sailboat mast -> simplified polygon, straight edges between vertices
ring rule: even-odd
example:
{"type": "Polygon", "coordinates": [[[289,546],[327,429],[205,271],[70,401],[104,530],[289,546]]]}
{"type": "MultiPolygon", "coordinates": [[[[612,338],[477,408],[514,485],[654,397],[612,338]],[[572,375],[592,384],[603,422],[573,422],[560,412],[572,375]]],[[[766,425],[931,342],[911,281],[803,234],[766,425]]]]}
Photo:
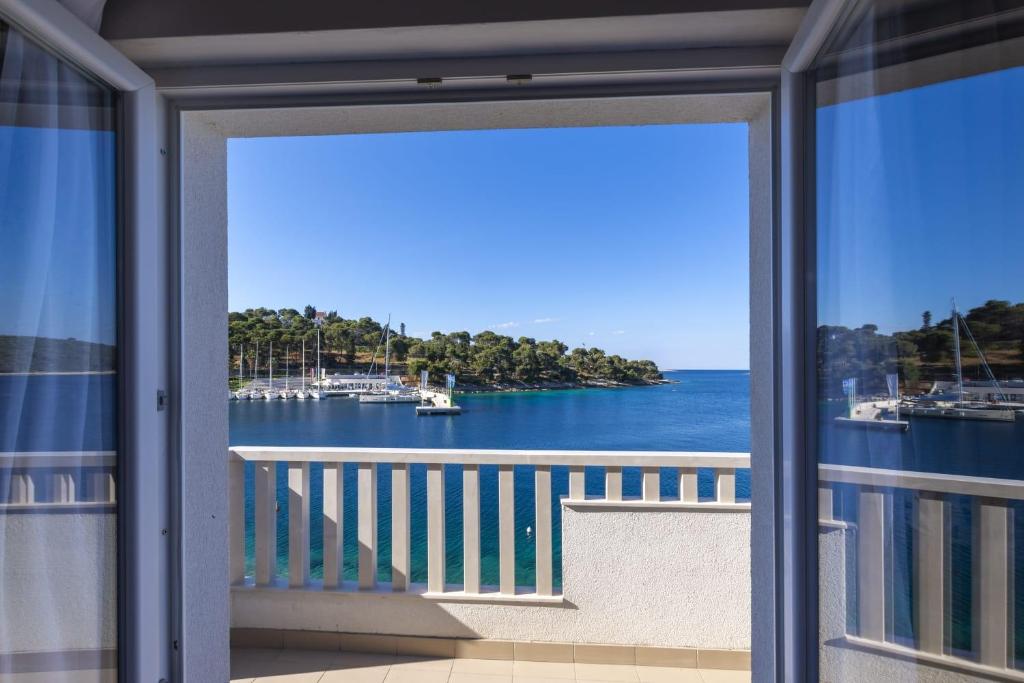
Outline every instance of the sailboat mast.
{"type": "Polygon", "coordinates": [[[269,388],[272,392],[273,388],[273,345],[271,340],[270,344],[269,357],[268,371],[269,369],[269,388]]]}
{"type": "Polygon", "coordinates": [[[259,345],[258,347],[258,340],[255,345],[255,358],[253,368],[253,378],[254,384],[258,379],[258,353],[259,345]]]}
{"type": "Polygon", "coordinates": [[[952,302],[952,317],[954,337],[954,346],[955,364],[958,393],[958,402],[963,403],[964,394],[963,383],[959,326],[959,315],[954,298],[952,302]]]}
{"type": "Polygon", "coordinates": [[[303,392],[305,389],[305,341],[303,337],[302,344],[302,385],[303,392]]]}
{"type": "Polygon", "coordinates": [[[290,345],[286,345],[286,391],[288,391],[290,386],[290,345]]]}
{"type": "Polygon", "coordinates": [[[320,339],[320,330],[318,326],[317,333],[317,355],[316,374],[317,382],[320,382],[321,378],[321,362],[320,339]]]}
{"type": "Polygon", "coordinates": [[[389,359],[390,339],[390,315],[389,315],[386,328],[386,339],[385,362],[385,388],[387,388],[387,384],[390,373],[389,359]]]}

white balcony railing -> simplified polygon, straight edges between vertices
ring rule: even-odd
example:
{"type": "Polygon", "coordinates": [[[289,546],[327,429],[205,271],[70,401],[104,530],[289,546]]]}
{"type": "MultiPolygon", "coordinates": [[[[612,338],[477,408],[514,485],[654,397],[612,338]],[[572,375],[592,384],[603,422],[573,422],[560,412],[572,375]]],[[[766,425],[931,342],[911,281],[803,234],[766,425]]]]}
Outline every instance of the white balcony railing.
{"type": "Polygon", "coordinates": [[[76,508],[109,507],[115,504],[115,472],[117,457],[114,451],[71,451],[67,452],[12,452],[0,453],[0,475],[10,480],[6,492],[0,492],[0,510],[9,510],[78,507],[76,508]]]}
{"type": "MultiPolygon", "coordinates": [[[[1024,481],[837,465],[819,465],[819,516],[823,528],[849,528],[855,531],[855,556],[857,633],[845,635],[855,645],[875,647],[885,656],[908,655],[919,661],[945,666],[980,667],[986,671],[1011,669],[1014,658],[1013,594],[1014,590],[1013,502],[1024,500],[1024,481]],[[951,498],[969,496],[971,507],[972,586],[970,598],[973,608],[971,641],[974,659],[954,655],[950,642],[951,613],[949,593],[954,569],[950,560],[951,525],[951,498]],[[887,549],[893,545],[893,492],[908,491],[913,496],[912,527],[913,568],[910,576],[913,617],[916,631],[912,646],[897,644],[886,624],[894,607],[892,587],[887,581],[887,549]],[[857,499],[857,514],[842,521],[835,519],[835,493],[841,487],[852,486],[857,499]]],[[[843,567],[845,562],[829,556],[844,554],[844,544],[822,545],[820,566],[843,567]]],[[[842,583],[832,575],[821,580],[833,582],[831,590],[846,593],[842,583]]],[[[845,630],[843,620],[836,617],[836,628],[845,630]]]]}
{"type": "Polygon", "coordinates": [[[427,530],[427,583],[422,593],[425,597],[546,600],[556,597],[552,571],[552,467],[568,466],[568,500],[580,505],[659,506],[711,511],[749,507],[749,503],[736,502],[736,470],[750,467],[749,453],[590,451],[392,449],[269,447],[234,446],[229,450],[231,580],[234,585],[245,585],[245,462],[255,464],[254,527],[255,565],[254,587],[275,584],[276,550],[276,462],[287,462],[288,498],[288,587],[306,588],[317,583],[310,580],[310,463],[323,463],[323,590],[345,590],[342,580],[343,464],[355,463],[357,474],[358,590],[377,589],[377,466],[382,463],[391,465],[391,591],[410,592],[410,464],[426,464],[427,530]],[[517,590],[515,579],[515,508],[514,467],[534,466],[536,569],[533,590],[517,590]],[[499,585],[490,590],[480,585],[480,466],[498,467],[498,519],[499,585]],[[462,467],[464,584],[451,586],[446,578],[444,465],[462,467]],[[631,501],[623,498],[622,468],[635,467],[642,469],[642,497],[631,501]],[[604,494],[598,498],[585,496],[584,467],[604,468],[604,494]],[[712,469],[714,478],[714,499],[701,500],[698,495],[698,469],[712,469]],[[661,494],[661,476],[678,477],[680,498],[663,500],[661,494]]]}

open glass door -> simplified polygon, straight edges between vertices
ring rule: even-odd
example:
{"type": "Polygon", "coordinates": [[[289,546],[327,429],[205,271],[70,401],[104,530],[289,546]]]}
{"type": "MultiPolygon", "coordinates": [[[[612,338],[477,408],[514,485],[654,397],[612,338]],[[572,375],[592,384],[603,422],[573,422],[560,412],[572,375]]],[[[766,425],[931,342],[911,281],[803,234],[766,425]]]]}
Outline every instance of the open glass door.
{"type": "Polygon", "coordinates": [[[118,499],[115,488],[119,459],[119,258],[117,93],[94,81],[7,24],[0,22],[0,310],[0,532],[0,680],[117,681],[118,617],[118,499]]]}
{"type": "Polygon", "coordinates": [[[816,326],[814,402],[807,419],[818,481],[818,661],[821,680],[966,680],[1019,675],[1023,650],[1021,524],[1015,522],[1024,492],[1024,170],[1024,17],[1019,3],[859,2],[834,31],[809,74],[812,201],[809,260],[816,260],[816,326]]]}

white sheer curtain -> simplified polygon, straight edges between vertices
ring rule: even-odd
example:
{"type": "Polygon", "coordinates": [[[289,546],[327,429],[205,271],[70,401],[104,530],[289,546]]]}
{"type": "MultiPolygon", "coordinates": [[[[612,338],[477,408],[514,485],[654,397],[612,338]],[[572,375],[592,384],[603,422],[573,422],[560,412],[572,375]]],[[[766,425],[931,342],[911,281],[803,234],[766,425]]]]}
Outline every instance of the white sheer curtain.
{"type": "Polygon", "coordinates": [[[116,354],[117,306],[116,139],[113,95],[14,30],[0,23],[0,521],[0,680],[101,681],[116,680],[117,617],[116,466],[117,434],[116,354]]]}

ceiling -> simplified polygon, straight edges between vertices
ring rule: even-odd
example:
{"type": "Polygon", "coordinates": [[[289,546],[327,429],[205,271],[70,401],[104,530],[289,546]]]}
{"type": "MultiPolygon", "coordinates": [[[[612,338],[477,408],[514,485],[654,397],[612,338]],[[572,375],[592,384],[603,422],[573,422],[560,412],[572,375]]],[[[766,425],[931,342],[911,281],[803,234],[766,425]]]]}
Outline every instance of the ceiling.
{"type": "Polygon", "coordinates": [[[326,62],[391,59],[414,59],[725,48],[784,48],[795,33],[809,0],[561,0],[522,0],[504,3],[460,0],[379,0],[362,3],[296,0],[256,3],[246,0],[107,0],[100,33],[135,62],[148,69],[181,67],[326,62]]]}

